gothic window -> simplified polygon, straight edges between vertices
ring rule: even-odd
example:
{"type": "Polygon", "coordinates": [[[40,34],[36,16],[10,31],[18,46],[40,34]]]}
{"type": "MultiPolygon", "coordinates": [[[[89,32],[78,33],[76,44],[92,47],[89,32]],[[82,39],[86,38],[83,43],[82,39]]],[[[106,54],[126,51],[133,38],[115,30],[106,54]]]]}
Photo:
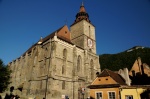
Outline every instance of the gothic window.
{"type": "Polygon", "coordinates": [[[92,59],[90,62],[91,74],[91,79],[95,78],[94,77],[94,64],[92,59]]]}
{"type": "Polygon", "coordinates": [[[65,48],[63,51],[63,59],[66,60],[67,56],[67,50],[65,48]]]}
{"type": "Polygon", "coordinates": [[[62,89],[65,89],[65,81],[62,81],[62,89]]]}
{"type": "Polygon", "coordinates": [[[62,70],[62,74],[65,74],[66,70],[66,66],[67,54],[67,50],[65,48],[63,51],[63,63],[62,70]]]}
{"type": "Polygon", "coordinates": [[[79,54],[77,61],[77,71],[79,72],[81,69],[81,56],[79,54]]]}

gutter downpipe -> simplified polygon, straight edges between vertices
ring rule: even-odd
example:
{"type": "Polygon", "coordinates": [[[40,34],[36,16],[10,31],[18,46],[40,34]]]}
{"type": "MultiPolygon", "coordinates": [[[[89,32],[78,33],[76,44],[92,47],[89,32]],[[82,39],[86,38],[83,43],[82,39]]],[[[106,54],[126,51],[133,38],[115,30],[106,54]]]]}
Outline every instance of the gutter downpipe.
{"type": "Polygon", "coordinates": [[[123,99],[121,97],[121,94],[122,88],[119,88],[119,99],[123,99]]]}

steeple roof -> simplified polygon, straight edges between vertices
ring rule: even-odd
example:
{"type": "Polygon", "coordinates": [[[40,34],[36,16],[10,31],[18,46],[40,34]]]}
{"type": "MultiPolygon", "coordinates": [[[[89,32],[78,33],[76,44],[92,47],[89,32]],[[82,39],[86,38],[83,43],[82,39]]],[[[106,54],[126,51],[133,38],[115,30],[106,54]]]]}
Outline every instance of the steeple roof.
{"type": "Polygon", "coordinates": [[[90,23],[89,16],[85,9],[84,4],[83,6],[83,2],[82,5],[80,7],[79,11],[76,15],[76,18],[73,24],[72,25],[82,20],[85,20],[90,23]]]}
{"type": "Polygon", "coordinates": [[[80,11],[78,12],[86,12],[86,10],[85,10],[83,2],[82,1],[82,5],[80,7],[80,11]]]}

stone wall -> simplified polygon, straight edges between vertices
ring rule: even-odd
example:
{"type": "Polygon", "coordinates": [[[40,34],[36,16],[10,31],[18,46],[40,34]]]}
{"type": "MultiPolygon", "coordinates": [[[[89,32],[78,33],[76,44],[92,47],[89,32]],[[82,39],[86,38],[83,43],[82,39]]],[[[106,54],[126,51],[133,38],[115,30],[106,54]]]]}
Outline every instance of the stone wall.
{"type": "MultiPolygon", "coordinates": [[[[30,52],[27,51],[24,55],[9,64],[11,70],[13,71],[11,75],[12,75],[12,82],[10,86],[14,86],[16,91],[14,91],[14,94],[17,94],[23,98],[23,97],[28,98],[32,98],[37,97],[41,98],[45,97],[45,92],[47,96],[47,99],[59,99],[63,96],[61,95],[65,95],[69,96],[69,99],[77,99],[77,98],[82,96],[80,88],[84,87],[84,88],[91,83],[96,76],[95,74],[100,71],[99,61],[99,57],[93,53],[90,52],[86,50],[84,50],[66,42],[59,39],[55,36],[56,37],[52,38],[45,42],[41,45],[35,44],[37,45],[32,46],[30,52]],[[23,88],[22,92],[18,92],[17,88],[22,85],[24,87],[23,88]],[[79,70],[77,70],[77,65],[80,65],[79,70]],[[66,56],[64,56],[64,50],[66,50],[66,56]],[[94,75],[91,79],[91,74],[94,75]],[[78,57],[80,57],[80,59],[78,62],[78,57]],[[92,64],[90,63],[91,61],[92,59],[92,64]]],[[[88,91],[86,88],[85,92],[85,97],[88,97],[88,91]]]]}

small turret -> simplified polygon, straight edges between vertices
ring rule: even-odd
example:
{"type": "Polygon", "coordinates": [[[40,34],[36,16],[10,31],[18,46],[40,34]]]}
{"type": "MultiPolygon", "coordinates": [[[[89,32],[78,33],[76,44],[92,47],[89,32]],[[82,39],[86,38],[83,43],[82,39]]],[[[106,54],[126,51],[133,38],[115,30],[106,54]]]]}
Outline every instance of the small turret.
{"type": "Polygon", "coordinates": [[[41,39],[43,39],[42,36],[38,42],[39,46],[41,44],[43,40],[41,39]]]}

